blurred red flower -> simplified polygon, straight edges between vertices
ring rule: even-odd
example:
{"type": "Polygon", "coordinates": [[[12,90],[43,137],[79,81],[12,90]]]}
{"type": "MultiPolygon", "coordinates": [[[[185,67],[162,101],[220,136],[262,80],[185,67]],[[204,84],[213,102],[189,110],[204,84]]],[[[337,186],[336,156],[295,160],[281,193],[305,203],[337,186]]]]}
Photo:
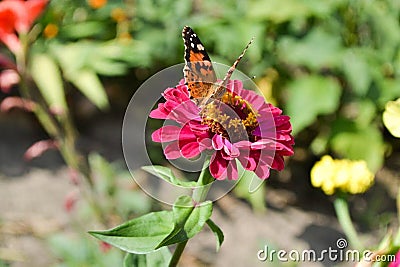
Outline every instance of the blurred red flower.
{"type": "Polygon", "coordinates": [[[59,147],[59,143],[56,141],[50,139],[48,140],[41,140],[36,142],[28,148],[24,154],[24,159],[28,161],[29,161],[40,156],[45,152],[51,149],[58,149],[59,147]]]}
{"type": "Polygon", "coordinates": [[[102,253],[107,253],[112,247],[111,245],[103,241],[101,241],[100,244],[100,249],[102,253]]]}
{"type": "Polygon", "coordinates": [[[20,76],[19,76],[18,72],[12,69],[6,69],[1,72],[0,73],[0,91],[4,92],[5,93],[9,93],[11,89],[14,85],[18,84],[20,80],[20,76]]]}
{"type": "Polygon", "coordinates": [[[78,191],[76,190],[69,192],[65,198],[64,203],[64,208],[66,212],[70,213],[74,208],[79,197],[78,196],[78,191]]]}
{"type": "Polygon", "coordinates": [[[0,3],[0,41],[4,43],[13,53],[19,52],[21,48],[21,44],[17,34],[24,34],[28,32],[32,25],[35,20],[46,6],[48,0],[30,0],[26,1],[20,0],[5,0],[0,3]]]}

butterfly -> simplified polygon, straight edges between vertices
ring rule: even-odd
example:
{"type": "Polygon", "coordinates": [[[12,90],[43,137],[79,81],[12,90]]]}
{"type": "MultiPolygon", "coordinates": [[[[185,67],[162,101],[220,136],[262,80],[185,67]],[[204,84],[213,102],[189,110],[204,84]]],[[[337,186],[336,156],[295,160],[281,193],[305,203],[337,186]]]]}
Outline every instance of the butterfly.
{"type": "Polygon", "coordinates": [[[183,71],[184,75],[184,80],[190,94],[190,97],[201,109],[214,99],[220,99],[225,93],[227,84],[238,64],[243,57],[249,47],[252,43],[254,38],[252,38],[243,51],[230,68],[222,81],[217,82],[217,77],[209,55],[207,53],[205,48],[196,33],[188,26],[184,26],[182,33],[182,37],[184,41],[185,53],[184,52],[185,64],[183,71]]]}

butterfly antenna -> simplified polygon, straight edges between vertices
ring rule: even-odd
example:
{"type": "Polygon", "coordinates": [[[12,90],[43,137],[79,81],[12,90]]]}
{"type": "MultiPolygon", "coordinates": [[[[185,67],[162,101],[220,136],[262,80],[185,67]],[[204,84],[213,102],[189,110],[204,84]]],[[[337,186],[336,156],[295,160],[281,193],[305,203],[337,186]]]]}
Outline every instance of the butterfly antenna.
{"type": "Polygon", "coordinates": [[[254,37],[253,37],[246,46],[243,51],[237,59],[233,64],[228,71],[221,84],[222,86],[226,86],[226,84],[230,78],[236,68],[238,64],[245,54],[247,50],[253,42],[254,41],[254,37]]]}

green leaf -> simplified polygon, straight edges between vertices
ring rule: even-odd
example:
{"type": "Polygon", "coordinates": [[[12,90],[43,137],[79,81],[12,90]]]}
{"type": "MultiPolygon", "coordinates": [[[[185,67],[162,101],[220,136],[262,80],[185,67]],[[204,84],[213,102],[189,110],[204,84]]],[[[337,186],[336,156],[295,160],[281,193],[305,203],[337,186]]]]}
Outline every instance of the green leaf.
{"type": "Polygon", "coordinates": [[[111,74],[122,72],[120,63],[116,61],[119,55],[122,57],[122,48],[120,53],[111,43],[109,46],[93,42],[80,42],[78,43],[63,45],[57,44],[53,44],[50,48],[54,56],[56,56],[63,71],[64,77],[73,84],[92,102],[99,108],[102,109],[108,108],[109,105],[107,96],[105,90],[96,73],[102,70],[109,69],[111,74]]]}
{"type": "Polygon", "coordinates": [[[382,166],[384,158],[384,145],[381,133],[375,125],[368,125],[364,127],[359,127],[352,122],[348,121],[338,121],[333,127],[333,131],[336,132],[331,139],[331,146],[334,151],[343,157],[354,160],[364,160],[367,162],[369,169],[373,172],[375,172],[382,166]]]}
{"type": "Polygon", "coordinates": [[[380,89],[380,93],[379,97],[377,101],[382,109],[387,103],[387,102],[397,98],[400,97],[400,82],[396,79],[388,79],[388,78],[381,81],[380,81],[379,85],[380,89]]]}
{"type": "Polygon", "coordinates": [[[139,254],[127,253],[125,256],[123,264],[123,267],[134,267],[132,266],[139,267],[147,267],[146,260],[146,255],[148,254],[139,254]]]}
{"type": "Polygon", "coordinates": [[[127,253],[124,260],[124,264],[123,267],[146,267],[150,266],[159,267],[164,267],[168,266],[169,263],[172,256],[168,248],[167,247],[163,247],[153,252],[151,252],[147,254],[137,254],[127,253]]]}
{"type": "Polygon", "coordinates": [[[329,15],[336,6],[340,5],[343,1],[339,1],[329,0],[321,2],[320,1],[298,0],[272,0],[266,1],[260,0],[258,1],[251,1],[248,10],[248,14],[251,18],[256,19],[265,19],[270,20],[276,23],[280,23],[291,20],[301,17],[316,16],[324,17],[329,15]]]}
{"type": "Polygon", "coordinates": [[[366,60],[366,55],[362,54],[361,52],[356,50],[351,50],[353,51],[348,51],[345,55],[343,59],[343,70],[351,86],[353,91],[359,96],[365,96],[367,93],[370,85],[372,81],[372,76],[369,70],[369,66],[366,60]]]}
{"type": "Polygon", "coordinates": [[[93,47],[93,51],[88,58],[88,63],[95,72],[102,75],[113,76],[117,76],[122,75],[127,73],[128,67],[127,63],[124,61],[127,61],[127,56],[125,55],[126,47],[121,45],[116,42],[109,42],[105,43],[101,43],[97,44],[93,47]]]}
{"type": "Polygon", "coordinates": [[[55,57],[57,58],[63,72],[64,76],[68,77],[72,73],[78,72],[80,70],[88,66],[87,62],[90,54],[93,49],[93,47],[86,45],[80,41],[79,43],[69,44],[64,45],[58,44],[53,44],[50,46],[50,50],[55,57]]]}
{"type": "Polygon", "coordinates": [[[316,119],[318,115],[321,115],[333,113],[338,108],[341,92],[340,84],[335,79],[316,76],[306,76],[293,81],[288,86],[289,96],[287,100],[287,112],[291,119],[294,134],[298,133],[306,127],[312,124],[316,119]]]}
{"type": "Polygon", "coordinates": [[[330,34],[319,28],[315,28],[303,39],[301,40],[291,37],[282,38],[278,45],[278,56],[284,61],[296,65],[303,65],[315,70],[318,70],[322,68],[331,68],[339,66],[342,61],[343,50],[340,37],[335,35],[330,34]]]}
{"type": "Polygon", "coordinates": [[[196,182],[192,181],[192,182],[183,181],[177,178],[173,173],[171,169],[163,166],[156,165],[153,165],[149,166],[145,166],[141,167],[143,170],[160,178],[166,181],[171,184],[183,187],[187,187],[192,188],[196,186],[196,182]]]}
{"type": "Polygon", "coordinates": [[[160,243],[159,247],[183,242],[191,238],[201,231],[204,226],[206,222],[210,217],[212,213],[212,202],[208,201],[198,204],[195,207],[191,197],[187,196],[180,196],[174,204],[173,209],[174,218],[175,226],[173,231],[160,243]]]}
{"type": "Polygon", "coordinates": [[[383,114],[383,123],[384,123],[386,127],[392,135],[398,138],[400,138],[400,98],[395,101],[389,101],[386,105],[385,110],[383,114]]]}
{"type": "Polygon", "coordinates": [[[60,72],[57,65],[53,59],[49,56],[45,54],[34,54],[31,59],[30,69],[32,76],[42,95],[46,101],[50,108],[58,109],[67,110],[67,106],[65,98],[63,84],[60,72]]]}
{"type": "Polygon", "coordinates": [[[78,72],[70,73],[67,78],[73,84],[93,103],[100,109],[105,109],[109,107],[108,97],[103,86],[95,72],[91,70],[87,69],[82,69],[78,72]]]}
{"type": "Polygon", "coordinates": [[[97,21],[85,21],[83,22],[75,23],[67,25],[63,25],[62,30],[60,34],[66,37],[74,39],[79,39],[83,38],[94,37],[106,33],[107,28],[105,24],[97,21]]]}
{"type": "Polygon", "coordinates": [[[377,107],[375,102],[367,98],[364,99],[359,101],[354,104],[356,105],[354,105],[357,110],[357,117],[355,118],[355,122],[361,127],[366,127],[371,124],[371,123],[376,117],[376,113],[377,107]]]}
{"type": "Polygon", "coordinates": [[[174,228],[173,213],[169,211],[162,211],[160,212],[153,212],[124,223],[110,230],[104,231],[89,231],[90,234],[99,239],[130,253],[143,254],[151,252],[157,249],[159,245],[171,232],[174,228]]]}
{"type": "Polygon", "coordinates": [[[207,222],[207,224],[210,228],[214,234],[216,238],[216,247],[217,253],[220,248],[224,240],[224,235],[221,229],[210,219],[208,219],[207,222]]]}

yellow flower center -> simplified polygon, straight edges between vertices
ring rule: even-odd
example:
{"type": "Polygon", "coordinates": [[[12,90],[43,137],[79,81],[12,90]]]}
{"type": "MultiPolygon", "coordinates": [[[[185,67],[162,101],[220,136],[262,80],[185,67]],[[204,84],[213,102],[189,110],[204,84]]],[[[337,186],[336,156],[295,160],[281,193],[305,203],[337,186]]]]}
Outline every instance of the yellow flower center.
{"type": "Polygon", "coordinates": [[[255,129],[259,125],[257,119],[258,115],[256,111],[252,108],[251,104],[240,96],[230,92],[226,92],[219,101],[215,100],[205,106],[201,113],[202,119],[202,123],[206,124],[210,127],[210,131],[216,134],[219,134],[233,142],[244,140],[256,141],[257,137],[252,134],[255,129]]]}

